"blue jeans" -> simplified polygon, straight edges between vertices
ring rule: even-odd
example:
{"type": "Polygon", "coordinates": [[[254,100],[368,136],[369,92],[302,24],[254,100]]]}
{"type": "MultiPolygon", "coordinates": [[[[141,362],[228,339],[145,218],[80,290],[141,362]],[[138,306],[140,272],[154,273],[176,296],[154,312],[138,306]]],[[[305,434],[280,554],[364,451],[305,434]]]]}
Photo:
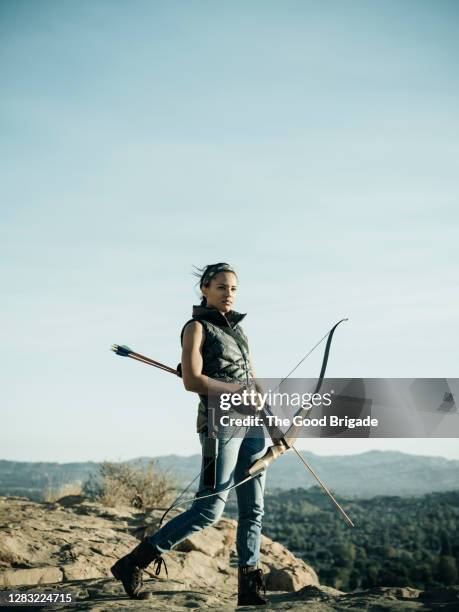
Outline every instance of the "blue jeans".
{"type": "MultiPolygon", "coordinates": [[[[203,474],[201,470],[201,479],[198,495],[189,509],[169,521],[147,541],[161,552],[169,551],[176,545],[196,532],[218,521],[222,515],[229,491],[204,499],[199,499],[199,494],[203,496],[212,492],[203,488],[203,474]]],[[[257,565],[259,558],[262,518],[264,511],[263,501],[265,481],[265,471],[262,475],[252,479],[235,489],[238,502],[238,522],[236,544],[240,566],[250,566],[257,565]]],[[[234,437],[230,439],[220,439],[218,454],[216,461],[216,482],[215,491],[222,490],[243,479],[246,475],[246,471],[256,459],[262,456],[265,448],[265,441],[262,434],[258,437],[248,437],[253,430],[249,429],[245,437],[234,437]]],[[[205,434],[200,434],[201,446],[205,434]]]]}

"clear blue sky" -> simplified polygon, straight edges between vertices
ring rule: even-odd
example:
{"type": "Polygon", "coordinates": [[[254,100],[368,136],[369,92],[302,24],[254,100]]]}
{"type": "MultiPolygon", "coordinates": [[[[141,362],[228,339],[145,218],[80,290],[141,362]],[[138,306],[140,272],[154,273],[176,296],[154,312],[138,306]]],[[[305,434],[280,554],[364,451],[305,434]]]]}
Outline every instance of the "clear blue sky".
{"type": "MultiPolygon", "coordinates": [[[[77,2],[5,0],[0,5],[0,66],[2,75],[0,145],[2,321],[0,458],[24,460],[124,459],[141,455],[188,454],[199,450],[194,430],[196,401],[174,377],[113,355],[108,349],[116,341],[175,366],[180,357],[179,332],[197,298],[191,266],[229,260],[240,273],[239,311],[248,312],[245,326],[259,376],[282,376],[342,316],[351,319],[336,335],[329,366],[329,376],[416,377],[457,377],[458,314],[459,4],[453,1],[398,0],[394,1],[174,2],[81,0],[77,2]]],[[[367,444],[459,458],[458,440],[371,441],[367,444]]],[[[353,452],[367,449],[363,442],[320,440],[306,443],[314,452],[353,452]]],[[[322,352],[316,351],[296,375],[317,376],[322,352]]]]}

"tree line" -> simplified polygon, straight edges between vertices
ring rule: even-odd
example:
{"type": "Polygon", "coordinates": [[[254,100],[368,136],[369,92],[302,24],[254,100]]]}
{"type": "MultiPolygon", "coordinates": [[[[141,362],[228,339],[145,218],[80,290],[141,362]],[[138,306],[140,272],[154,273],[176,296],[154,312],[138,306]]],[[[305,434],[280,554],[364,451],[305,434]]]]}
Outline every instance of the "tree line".
{"type": "MultiPolygon", "coordinates": [[[[318,574],[321,583],[346,591],[377,586],[409,586],[420,589],[451,585],[458,582],[459,549],[459,491],[429,494],[419,497],[380,496],[369,499],[338,499],[355,524],[355,528],[349,527],[338,513],[333,505],[318,487],[307,489],[278,490],[266,494],[263,533],[272,539],[281,543],[312,567],[318,574]]],[[[237,518],[236,506],[233,500],[229,508],[231,514],[237,518]]]]}

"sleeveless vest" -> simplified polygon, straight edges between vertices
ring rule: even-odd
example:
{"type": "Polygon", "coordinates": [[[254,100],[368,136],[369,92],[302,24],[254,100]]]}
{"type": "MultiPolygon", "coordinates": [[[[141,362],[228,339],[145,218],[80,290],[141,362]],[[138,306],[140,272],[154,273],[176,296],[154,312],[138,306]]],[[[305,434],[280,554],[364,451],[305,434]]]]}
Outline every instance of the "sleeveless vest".
{"type": "MultiPolygon", "coordinates": [[[[181,337],[182,342],[185,327],[190,321],[197,320],[203,325],[205,337],[202,349],[203,365],[202,373],[211,378],[227,382],[249,383],[252,373],[250,369],[248,340],[240,324],[246,315],[233,311],[224,315],[214,308],[203,306],[193,306],[192,319],[187,322],[182,330],[181,337]]],[[[198,432],[204,431],[207,424],[207,397],[200,395],[200,402],[198,410],[197,428],[198,432]]]]}

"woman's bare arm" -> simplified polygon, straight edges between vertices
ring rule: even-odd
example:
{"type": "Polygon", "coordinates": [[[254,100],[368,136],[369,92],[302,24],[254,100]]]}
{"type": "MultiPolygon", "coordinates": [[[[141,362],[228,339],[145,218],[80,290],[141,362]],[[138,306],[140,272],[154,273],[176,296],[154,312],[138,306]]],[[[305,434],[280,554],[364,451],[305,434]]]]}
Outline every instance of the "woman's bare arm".
{"type": "Polygon", "coordinates": [[[202,395],[207,395],[210,387],[213,394],[224,393],[234,393],[239,391],[241,387],[238,383],[227,383],[210,378],[202,373],[203,362],[202,355],[202,348],[204,340],[204,333],[202,325],[197,321],[192,321],[185,327],[182,345],[182,356],[181,361],[183,382],[186,390],[198,393],[202,395]]]}
{"type": "Polygon", "coordinates": [[[249,357],[249,361],[250,369],[252,375],[252,379],[256,389],[258,393],[264,393],[263,387],[261,385],[258,381],[257,378],[253,365],[252,359],[250,355],[249,357]]]}

